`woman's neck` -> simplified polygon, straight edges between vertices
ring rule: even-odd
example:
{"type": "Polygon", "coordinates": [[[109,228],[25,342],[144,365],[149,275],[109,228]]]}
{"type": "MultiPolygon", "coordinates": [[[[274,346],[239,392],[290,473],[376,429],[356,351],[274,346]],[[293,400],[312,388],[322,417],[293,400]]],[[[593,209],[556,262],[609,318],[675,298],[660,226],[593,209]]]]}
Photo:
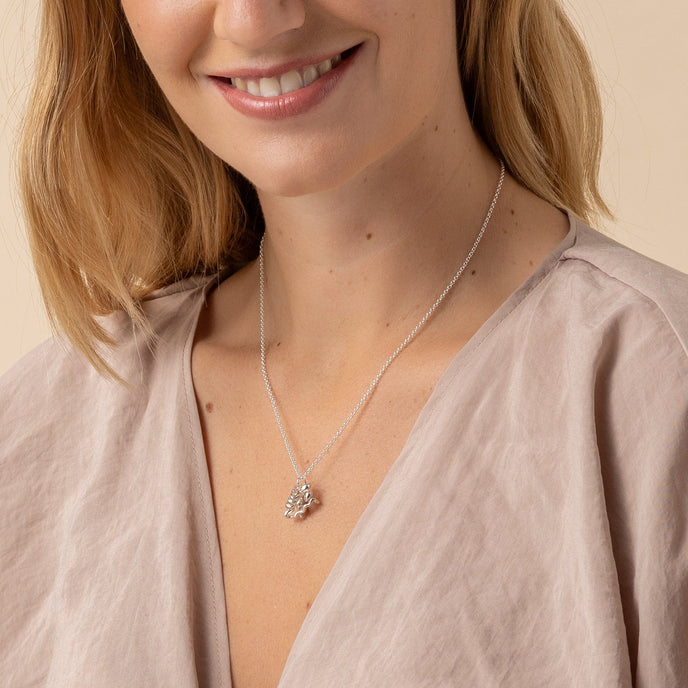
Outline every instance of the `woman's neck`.
{"type": "Polygon", "coordinates": [[[364,350],[394,323],[393,331],[402,331],[419,319],[448,281],[472,245],[494,193],[499,174],[498,165],[466,121],[426,121],[404,146],[335,189],[292,198],[260,194],[266,225],[266,302],[271,332],[277,338],[307,338],[313,348],[331,350],[335,342],[364,350]]]}

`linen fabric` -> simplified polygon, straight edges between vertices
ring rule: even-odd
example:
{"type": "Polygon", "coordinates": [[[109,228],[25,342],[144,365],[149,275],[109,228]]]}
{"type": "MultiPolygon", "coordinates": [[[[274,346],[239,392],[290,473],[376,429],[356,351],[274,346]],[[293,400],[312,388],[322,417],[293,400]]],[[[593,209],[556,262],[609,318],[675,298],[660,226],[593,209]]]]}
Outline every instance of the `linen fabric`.
{"type": "MultiPolygon", "coordinates": [[[[354,687],[677,688],[688,684],[688,277],[630,251],[572,218],[568,236],[455,356],[420,414],[404,448],[356,526],[305,619],[278,687],[354,687]]],[[[190,349],[208,281],[191,279],[157,292],[144,306],[158,339],[145,343],[122,313],[106,321],[120,344],[109,359],[130,387],[103,379],[75,352],[53,339],[33,352],[2,378],[0,392],[0,683],[10,687],[228,688],[231,683],[221,561],[208,472],[190,370],[190,349]]]]}

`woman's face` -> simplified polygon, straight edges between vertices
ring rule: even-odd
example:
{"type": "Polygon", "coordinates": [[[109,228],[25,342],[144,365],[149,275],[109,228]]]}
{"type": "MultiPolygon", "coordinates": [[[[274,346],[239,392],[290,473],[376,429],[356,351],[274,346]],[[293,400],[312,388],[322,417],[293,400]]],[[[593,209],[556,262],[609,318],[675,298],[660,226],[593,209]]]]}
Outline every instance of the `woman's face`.
{"type": "Polygon", "coordinates": [[[202,142],[266,193],[296,195],[333,188],[375,164],[419,133],[424,122],[440,119],[443,109],[455,108],[460,87],[456,61],[454,0],[169,0],[122,0],[123,9],[146,61],[172,106],[202,142]]]}

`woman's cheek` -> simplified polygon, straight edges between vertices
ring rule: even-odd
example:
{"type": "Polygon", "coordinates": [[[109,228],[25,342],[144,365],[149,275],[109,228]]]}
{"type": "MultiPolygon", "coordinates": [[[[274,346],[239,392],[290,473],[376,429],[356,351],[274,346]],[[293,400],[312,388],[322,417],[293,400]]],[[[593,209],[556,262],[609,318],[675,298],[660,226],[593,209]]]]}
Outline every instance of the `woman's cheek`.
{"type": "Polygon", "coordinates": [[[122,0],[122,7],[134,37],[144,58],[157,79],[164,76],[165,82],[177,72],[177,78],[183,72],[187,72],[189,64],[208,38],[213,26],[213,16],[212,3],[195,0],[178,2],[174,0],[122,0]]]}

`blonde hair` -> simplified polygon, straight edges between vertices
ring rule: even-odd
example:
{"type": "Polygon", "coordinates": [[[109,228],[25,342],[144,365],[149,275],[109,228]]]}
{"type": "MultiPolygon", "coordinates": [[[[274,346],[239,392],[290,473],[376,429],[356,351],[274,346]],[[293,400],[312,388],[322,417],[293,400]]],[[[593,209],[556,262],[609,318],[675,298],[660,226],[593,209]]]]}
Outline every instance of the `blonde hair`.
{"type": "MultiPolygon", "coordinates": [[[[19,166],[22,196],[35,265],[50,319],[101,372],[112,374],[98,349],[113,344],[95,316],[123,309],[138,327],[147,327],[139,303],[151,291],[189,275],[235,269],[255,257],[262,221],[254,191],[248,183],[199,142],[169,106],[140,55],[118,0],[51,0],[43,3],[36,78],[23,128],[19,166]]],[[[467,0],[457,11],[459,62],[466,103],[476,130],[516,179],[541,197],[588,220],[605,208],[597,187],[602,125],[599,98],[589,58],[580,39],[555,0],[467,0]]]]}

